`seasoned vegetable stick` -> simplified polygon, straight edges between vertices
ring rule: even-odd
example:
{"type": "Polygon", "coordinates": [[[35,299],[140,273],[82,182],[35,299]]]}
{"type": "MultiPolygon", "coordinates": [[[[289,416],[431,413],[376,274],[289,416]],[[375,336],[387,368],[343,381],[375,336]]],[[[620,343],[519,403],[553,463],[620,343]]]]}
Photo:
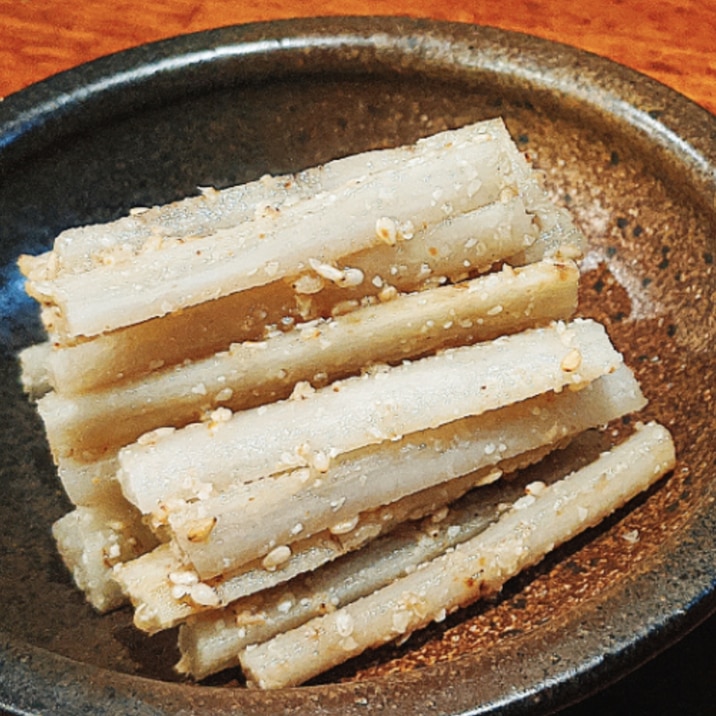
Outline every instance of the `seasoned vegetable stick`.
{"type": "Polygon", "coordinates": [[[215,496],[192,503],[169,513],[172,536],[202,579],[238,569],[242,564],[266,555],[271,549],[336,525],[350,525],[352,519],[360,513],[391,503],[407,495],[521,454],[642,408],[646,402],[635,379],[627,367],[623,365],[613,373],[598,379],[578,392],[564,391],[559,394],[542,394],[521,402],[424,431],[339,456],[326,471],[304,468],[248,484],[241,484],[215,496]]]}
{"type": "Polygon", "coordinates": [[[153,549],[158,543],[152,532],[142,523],[140,514],[132,507],[119,500],[110,506],[96,507],[78,507],[55,522],[51,528],[62,559],[72,575],[77,587],[83,591],[89,603],[98,611],[104,613],[122,605],[128,600],[113,577],[113,567],[122,562],[129,561],[153,549]]]}
{"type": "MultiPolygon", "coordinates": [[[[337,159],[316,167],[309,168],[292,175],[265,175],[256,180],[221,190],[202,188],[198,196],[190,197],[165,205],[132,210],[129,215],[109,223],[68,229],[57,237],[52,251],[36,257],[24,256],[21,262],[24,274],[34,280],[50,280],[63,273],[81,273],[109,263],[129,262],[142,254],[155,249],[158,241],[177,239],[190,241],[255,218],[260,214],[278,211],[286,205],[294,204],[320,193],[334,191],[347,183],[379,171],[398,167],[410,158],[414,151],[408,145],[391,149],[374,150],[337,159]]],[[[500,133],[499,121],[491,120],[482,124],[484,129],[500,133]]],[[[420,143],[426,149],[440,140],[436,138],[427,138],[420,143]]],[[[492,141],[490,150],[504,151],[504,144],[492,141]]]]}
{"type": "Polygon", "coordinates": [[[557,443],[532,450],[517,457],[407,496],[392,504],[362,514],[350,524],[351,530],[347,532],[340,526],[333,530],[327,530],[292,543],[289,553],[282,549],[269,557],[248,563],[238,570],[206,581],[201,581],[193,568],[177,551],[174,545],[167,543],[132,561],[117,566],[113,575],[135,606],[134,622],[137,627],[150,633],[173,627],[193,615],[227,605],[236,600],[272,587],[315,569],[363,546],[407,520],[421,519],[459,498],[475,487],[493,482],[502,476],[536,462],[562,443],[557,443]]]}
{"type": "Polygon", "coordinates": [[[24,391],[31,400],[37,400],[51,390],[51,379],[48,372],[49,357],[51,350],[50,343],[44,342],[26,347],[18,354],[21,370],[20,380],[24,391]]]}
{"type": "Polygon", "coordinates": [[[488,594],[498,592],[511,577],[539,561],[550,551],[603,519],[672,469],[675,462],[674,447],[670,434],[662,426],[652,423],[640,429],[630,438],[588,466],[518,503],[482,533],[392,584],[329,614],[244,651],[240,662],[249,681],[262,688],[280,688],[298,684],[368,649],[409,634],[435,620],[442,620],[446,613],[488,594]]]}
{"type": "Polygon", "coordinates": [[[266,284],[310,266],[309,259],[325,264],[378,244],[409,240],[416,226],[430,226],[496,200],[497,196],[485,195],[485,186],[510,162],[501,162],[493,150],[500,134],[503,145],[511,142],[505,130],[493,122],[489,131],[483,124],[437,135],[414,145],[409,159],[397,166],[348,181],[331,192],[319,194],[265,215],[190,241],[169,242],[141,255],[141,260],[115,266],[109,263],[79,274],[62,275],[47,281],[29,281],[28,291],[40,301],[56,307],[55,327],[61,334],[89,336],[142,321],[241,290],[266,284]]]}
{"type": "MultiPolygon", "coordinates": [[[[292,543],[288,560],[276,571],[266,571],[261,558],[235,572],[204,583],[217,593],[212,597],[205,587],[199,588],[213,600],[225,605],[238,598],[269,587],[339,557],[407,519],[415,519],[455,500],[475,485],[493,481],[502,475],[533,463],[578,433],[608,422],[629,411],[642,408],[644,400],[628,368],[622,366],[613,374],[603,377],[576,393],[565,391],[546,400],[541,395],[529,401],[530,412],[536,413],[543,409],[553,419],[551,431],[524,432],[523,453],[514,458],[503,459],[498,463],[403,498],[389,505],[360,515],[358,520],[347,520],[342,526],[334,522],[334,529],[292,543]]],[[[194,568],[175,547],[164,545],[155,551],[120,568],[117,575],[137,607],[135,625],[150,632],[170,627],[191,615],[210,608],[179,598],[173,598],[170,574],[189,571],[196,583],[201,581],[194,568]]],[[[416,472],[428,473],[433,466],[429,453],[421,450],[410,465],[416,472]]],[[[501,456],[498,448],[492,455],[501,456]]]]}
{"type": "Polygon", "coordinates": [[[279,633],[299,626],[312,618],[362,597],[406,574],[423,562],[436,557],[447,549],[475,535],[494,521],[509,501],[514,501],[524,490],[522,485],[504,482],[497,491],[486,492],[487,487],[474,490],[456,504],[442,509],[421,521],[411,522],[317,570],[261,593],[236,601],[226,608],[203,613],[182,624],[179,634],[179,646],[182,656],[176,670],[198,679],[239,664],[239,653],[249,645],[265,641],[279,633]]]}
{"type": "Polygon", "coordinates": [[[282,632],[298,627],[313,618],[334,610],[389,584],[454,546],[476,535],[492,523],[518,499],[564,476],[575,463],[575,453],[581,459],[590,453],[595,436],[584,434],[574,439],[550,466],[539,464],[491,485],[482,486],[420,521],[407,522],[355,552],[350,553],[318,569],[258,594],[235,601],[227,607],[194,615],[180,626],[178,642],[181,655],[176,671],[199,679],[238,665],[241,652],[249,645],[261,643],[282,632]]]}
{"type": "Polygon", "coordinates": [[[87,462],[70,457],[60,457],[57,461],[57,469],[60,480],[67,496],[74,505],[83,506],[92,506],[111,505],[117,498],[124,499],[119,483],[115,480],[119,465],[116,452],[99,459],[87,462]]]}
{"type": "Polygon", "coordinates": [[[527,213],[521,198],[497,202],[444,222],[428,230],[416,229],[412,239],[392,246],[383,244],[347,257],[340,268],[319,264],[292,277],[189,307],[183,311],[130,326],[86,340],[53,343],[47,362],[47,371],[54,389],[64,394],[76,393],[148,373],[154,369],[204,357],[238,342],[262,340],[270,326],[284,330],[297,323],[347,312],[370,300],[383,300],[397,292],[410,292],[487,270],[496,262],[507,259],[535,240],[538,230],[533,216],[527,213]],[[344,278],[361,275],[365,278],[359,283],[344,278]]]}
{"type": "Polygon", "coordinates": [[[312,321],[289,333],[276,332],[264,341],[238,344],[210,358],[153,373],[143,379],[75,396],[52,392],[39,401],[38,409],[44,421],[48,440],[55,457],[91,457],[127,445],[144,433],[161,426],[184,427],[220,405],[238,411],[288,397],[299,380],[322,385],[355,373],[374,362],[394,363],[438,350],[487,340],[555,320],[571,318],[577,303],[578,268],[572,263],[545,261],[516,269],[506,268],[472,281],[400,296],[386,303],[357,309],[353,313],[325,321],[312,321]]]}
{"type": "Polygon", "coordinates": [[[245,482],[307,464],[322,465],[338,454],[497,408],[545,392],[586,383],[614,370],[623,362],[599,324],[588,320],[577,320],[568,324],[560,323],[498,338],[494,341],[454,349],[407,364],[337,382],[316,391],[298,388],[291,399],[232,414],[228,409],[217,409],[212,422],[192,424],[179,430],[168,428],[144,435],[137,442],[120,450],[118,479],[128,500],[144,513],[151,513],[167,500],[191,498],[208,491],[224,489],[234,482],[245,482]]]}

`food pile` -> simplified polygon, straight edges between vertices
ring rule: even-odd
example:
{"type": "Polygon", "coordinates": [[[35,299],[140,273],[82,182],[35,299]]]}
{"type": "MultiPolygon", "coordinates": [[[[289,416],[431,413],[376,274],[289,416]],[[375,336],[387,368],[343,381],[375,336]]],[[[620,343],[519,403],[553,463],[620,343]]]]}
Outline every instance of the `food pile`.
{"type": "Polygon", "coordinates": [[[38,300],[49,340],[21,353],[24,387],[37,403],[62,484],[75,508],[52,526],[60,553],[89,602],[101,613],[132,602],[136,627],[150,633],[179,625],[180,671],[197,679],[240,664],[249,683],[266,689],[297,685],[373,646],[404,637],[457,608],[498,590],[511,577],[616,509],[671,469],[675,458],[670,434],[659,424],[641,425],[622,443],[569,476],[525,484],[518,472],[584,432],[641,409],[647,401],[601,324],[575,317],[583,238],[567,213],[553,205],[500,120],[491,120],[425,138],[413,145],[350,156],[289,176],[274,176],[159,207],[139,208],[113,223],[66,230],[46,254],[19,259],[29,294],[38,300]]]}

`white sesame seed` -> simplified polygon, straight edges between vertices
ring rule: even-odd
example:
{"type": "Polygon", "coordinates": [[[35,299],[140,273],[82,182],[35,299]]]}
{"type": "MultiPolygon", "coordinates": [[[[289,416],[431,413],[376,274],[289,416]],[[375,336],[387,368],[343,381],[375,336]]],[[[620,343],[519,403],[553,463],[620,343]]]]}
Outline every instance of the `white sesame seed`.
{"type": "Polygon", "coordinates": [[[215,402],[225,402],[229,400],[233,397],[233,389],[229,387],[225,387],[218,392],[215,397],[215,402]]]}
{"type": "Polygon", "coordinates": [[[199,580],[197,573],[191,570],[182,570],[178,571],[174,571],[169,573],[169,581],[175,585],[190,585],[197,584],[199,580]]]}
{"type": "Polygon", "coordinates": [[[334,525],[329,528],[330,533],[334,535],[338,535],[347,534],[353,531],[359,522],[359,516],[356,516],[348,520],[343,521],[338,523],[334,525]]]}
{"type": "Polygon", "coordinates": [[[621,536],[623,540],[631,544],[634,544],[638,542],[640,538],[639,529],[633,529],[635,530],[628,531],[622,534],[621,536]]]}
{"type": "Polygon", "coordinates": [[[220,600],[218,595],[214,589],[208,584],[201,582],[190,587],[189,595],[194,602],[199,605],[215,607],[220,605],[220,600]]]}
{"type": "Polygon", "coordinates": [[[351,615],[346,612],[338,612],[336,615],[335,623],[338,634],[343,637],[348,637],[353,633],[354,627],[354,621],[351,615]]]}
{"type": "Polygon", "coordinates": [[[394,219],[384,216],[377,219],[375,227],[376,236],[383,242],[389,245],[395,245],[398,238],[398,228],[394,219]]]}
{"type": "Polygon", "coordinates": [[[582,362],[582,353],[576,348],[569,351],[561,361],[560,368],[565,372],[573,372],[578,369],[582,362]]]}
{"type": "Polygon", "coordinates": [[[446,505],[433,513],[430,518],[431,522],[436,523],[434,524],[441,522],[445,520],[449,513],[449,509],[446,505]]]}
{"type": "Polygon", "coordinates": [[[407,610],[399,610],[394,613],[392,617],[392,626],[393,630],[401,634],[405,633],[411,621],[411,613],[407,610]]]}
{"type": "Polygon", "coordinates": [[[287,545],[280,545],[271,550],[264,558],[262,561],[262,567],[268,571],[272,571],[288,561],[292,555],[291,548],[287,545]]]}
{"type": "Polygon", "coordinates": [[[543,493],[546,488],[546,484],[541,481],[535,481],[528,484],[525,488],[526,493],[531,495],[538,496],[543,493]]]}

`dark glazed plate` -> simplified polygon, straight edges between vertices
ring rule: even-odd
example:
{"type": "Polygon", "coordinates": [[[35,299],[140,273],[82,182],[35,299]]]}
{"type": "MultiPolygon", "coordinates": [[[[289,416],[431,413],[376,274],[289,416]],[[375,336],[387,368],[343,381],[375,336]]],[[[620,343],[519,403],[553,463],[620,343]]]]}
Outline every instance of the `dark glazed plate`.
{"type": "Polygon", "coordinates": [[[399,709],[407,713],[547,713],[620,676],[684,634],[714,610],[716,570],[714,375],[714,299],[716,119],[668,89],[613,63],[566,47],[492,29],[400,19],[341,19],[284,22],[223,29],[146,46],[83,66],[18,93],[0,104],[1,403],[0,500],[0,704],[21,713],[223,714],[276,713],[366,714],[399,709]],[[170,669],[175,657],[172,633],[147,639],[133,629],[127,610],[99,618],[85,605],[56,556],[48,528],[68,507],[54,475],[37,417],[20,392],[12,352],[40,336],[32,304],[24,298],[14,262],[20,252],[39,252],[64,227],[114,218],[134,206],[169,201],[205,185],[222,186],[272,172],[292,170],[370,147],[399,144],[447,127],[500,114],[518,142],[543,172],[556,201],[568,205],[591,241],[583,272],[582,313],[600,317],[638,375],[651,402],[644,416],[658,418],[674,431],[680,457],[676,471],[647,495],[509,585],[497,601],[477,605],[398,646],[384,647],[306,687],[266,695],[238,687],[236,673],[208,685],[177,684],[170,669]]]}

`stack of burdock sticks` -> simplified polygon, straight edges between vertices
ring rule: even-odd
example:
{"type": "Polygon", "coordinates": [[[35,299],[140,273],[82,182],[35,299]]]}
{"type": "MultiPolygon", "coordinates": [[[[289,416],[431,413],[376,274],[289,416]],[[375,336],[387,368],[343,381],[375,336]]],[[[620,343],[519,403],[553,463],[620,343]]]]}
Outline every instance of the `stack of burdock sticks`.
{"type": "Polygon", "coordinates": [[[553,206],[499,119],[432,136],[414,145],[347,157],[293,176],[270,177],[222,191],[212,190],[168,206],[137,210],[111,224],[66,230],[47,254],[20,259],[29,293],[40,302],[49,340],[21,354],[26,389],[37,401],[61,480],[76,508],[53,526],[62,557],[95,609],[105,611],[131,600],[137,627],[151,633],[180,624],[181,671],[198,678],[241,663],[249,682],[268,689],[297,684],[373,646],[397,639],[492,591],[557,546],[607,515],[668,471],[675,464],[671,437],[659,424],[642,425],[621,445],[565,478],[526,484],[513,474],[586,431],[645,406],[639,386],[599,323],[574,318],[583,238],[566,213],[553,206]]]}

